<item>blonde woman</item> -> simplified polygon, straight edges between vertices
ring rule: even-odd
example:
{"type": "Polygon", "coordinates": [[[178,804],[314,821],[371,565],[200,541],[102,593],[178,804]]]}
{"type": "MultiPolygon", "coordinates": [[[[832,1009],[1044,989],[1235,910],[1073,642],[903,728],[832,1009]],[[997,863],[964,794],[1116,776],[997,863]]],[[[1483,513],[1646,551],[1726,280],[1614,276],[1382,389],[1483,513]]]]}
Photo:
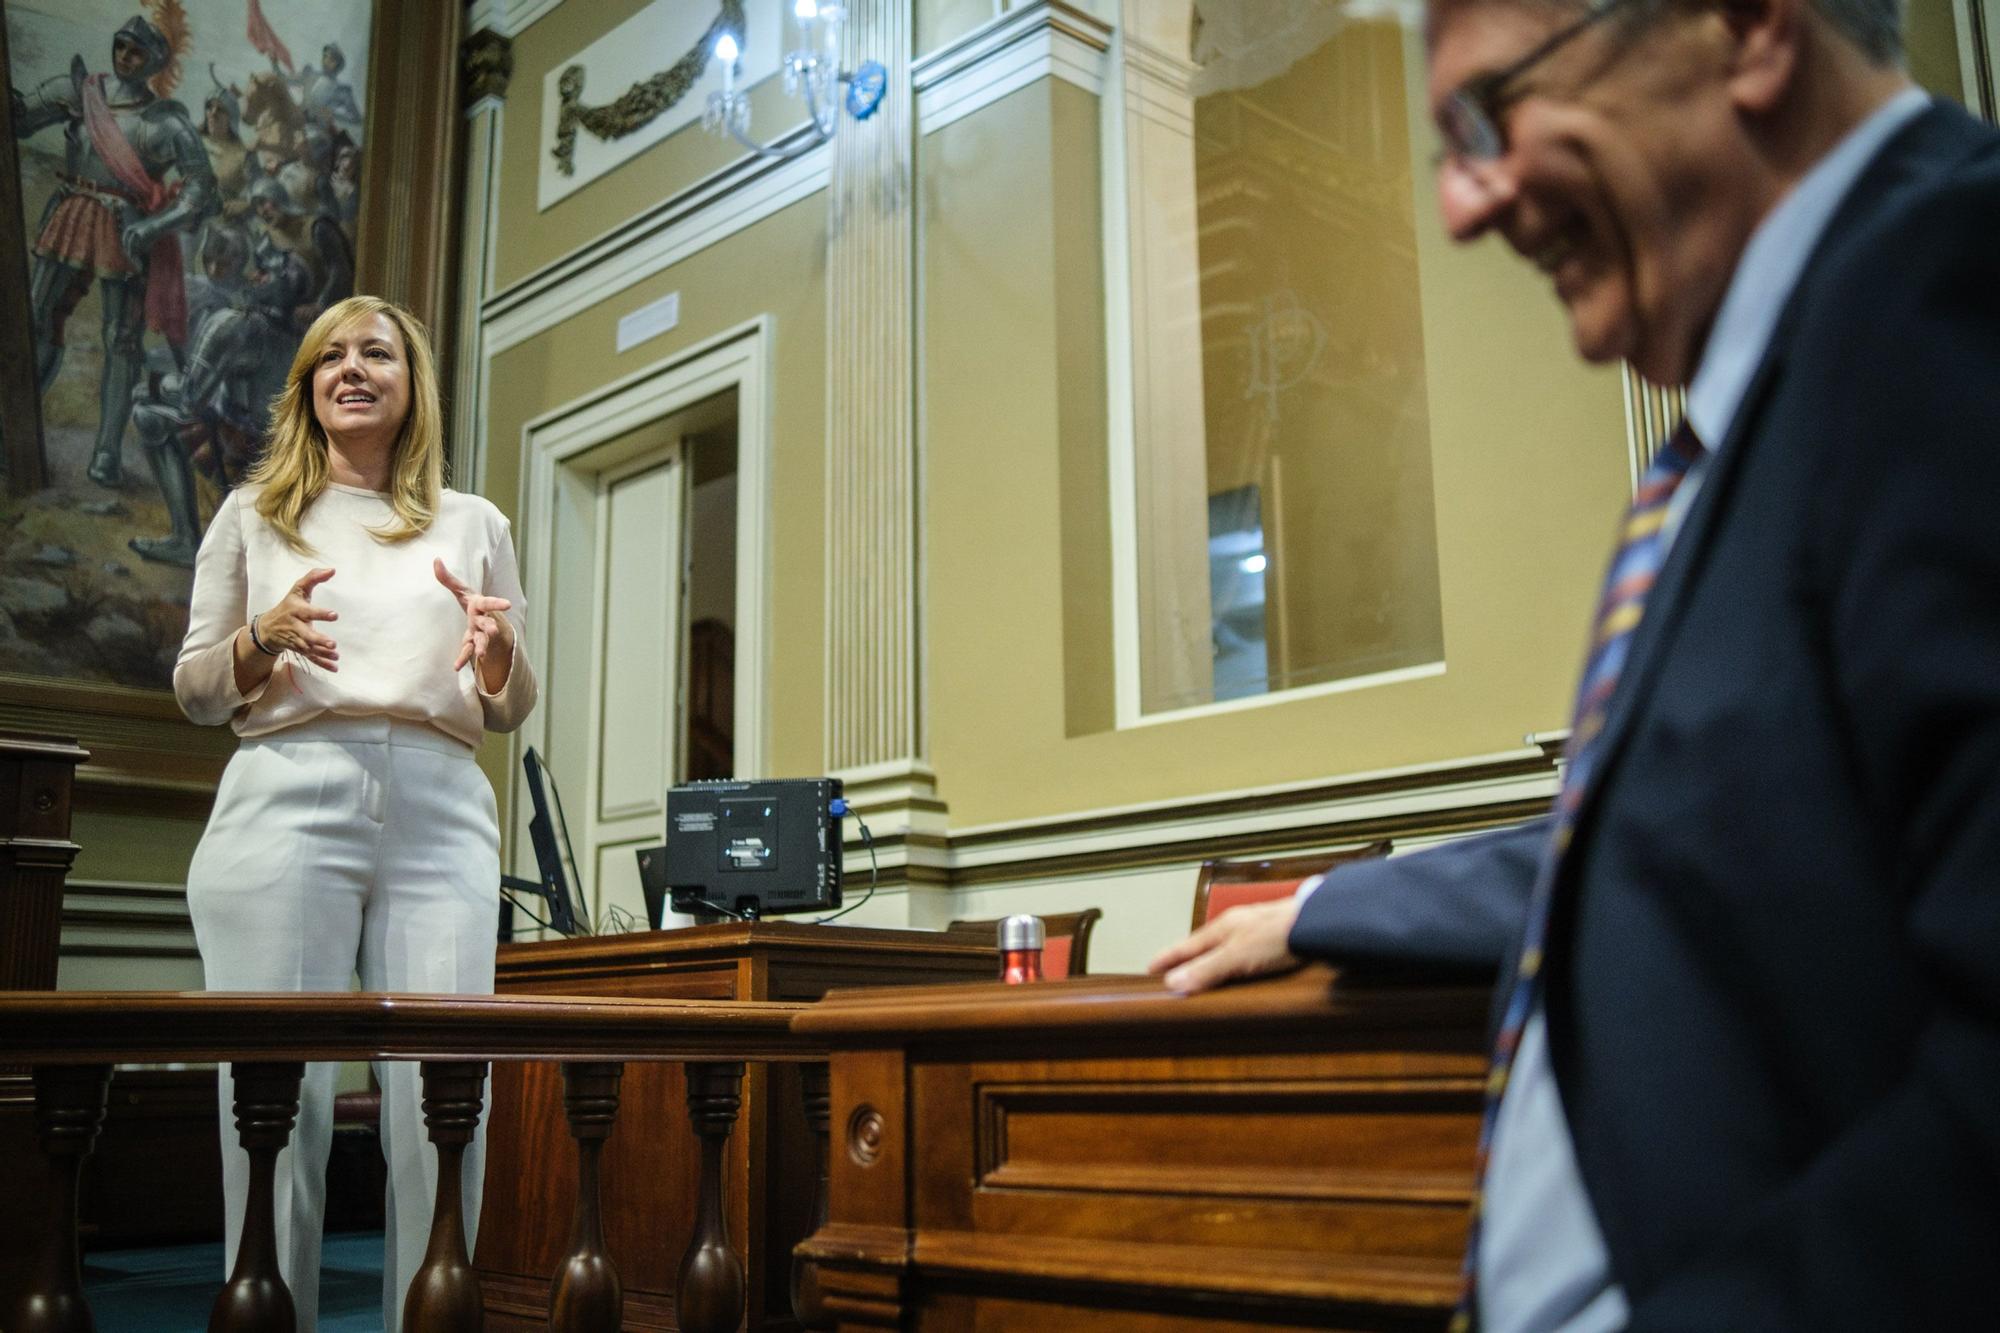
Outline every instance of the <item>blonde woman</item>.
{"type": "MultiPolygon", "coordinates": [[[[365,990],[490,994],[493,987],[499,875],[495,796],[473,757],[484,731],[512,731],[534,706],[537,682],[520,649],[522,600],[508,522],[487,500],[443,488],[441,409],[432,352],[420,323],[389,302],[359,295],[330,307],[309,327],[276,401],[264,460],[222,504],[197,555],[189,628],[173,678],[180,707],[198,724],[230,723],[241,738],[189,871],[188,896],[209,990],[345,991],[356,971],[365,990]]],[[[424,1134],[416,1066],[383,1064],[382,1145],[388,1164],[384,1326],[397,1330],[404,1293],[425,1252],[437,1159],[424,1134]]],[[[277,1171],[280,1266],[294,1296],[301,1331],[315,1328],[322,1212],[336,1065],[308,1064],[297,1131],[277,1171]]],[[[235,1261],[249,1167],[231,1126],[229,1069],[222,1070],[228,1265],[235,1261]]],[[[465,1155],[466,1214],[476,1228],[483,1175],[482,1142],[465,1155]]]]}

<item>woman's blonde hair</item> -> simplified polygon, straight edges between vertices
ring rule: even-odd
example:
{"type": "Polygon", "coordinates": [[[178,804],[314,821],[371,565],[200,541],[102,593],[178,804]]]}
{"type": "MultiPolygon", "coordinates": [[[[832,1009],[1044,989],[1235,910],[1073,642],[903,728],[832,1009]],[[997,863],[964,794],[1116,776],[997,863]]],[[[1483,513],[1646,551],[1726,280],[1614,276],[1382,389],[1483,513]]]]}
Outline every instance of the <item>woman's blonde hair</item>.
{"type": "Polygon", "coordinates": [[[323,352],[336,335],[372,315],[381,314],[398,329],[404,344],[409,370],[409,409],[391,454],[390,504],[397,521],[373,532],[379,541],[404,542],[425,532],[438,513],[443,485],[442,411],[433,351],[422,323],[406,309],[376,296],[356,295],[332,305],[315,320],[303,337],[280,393],[272,400],[270,429],[264,454],[246,480],[263,488],[255,501],[257,512],[298,554],[312,554],[299,529],[305,510],[324,492],[330,480],[327,436],[313,409],[313,378],[323,352]]]}

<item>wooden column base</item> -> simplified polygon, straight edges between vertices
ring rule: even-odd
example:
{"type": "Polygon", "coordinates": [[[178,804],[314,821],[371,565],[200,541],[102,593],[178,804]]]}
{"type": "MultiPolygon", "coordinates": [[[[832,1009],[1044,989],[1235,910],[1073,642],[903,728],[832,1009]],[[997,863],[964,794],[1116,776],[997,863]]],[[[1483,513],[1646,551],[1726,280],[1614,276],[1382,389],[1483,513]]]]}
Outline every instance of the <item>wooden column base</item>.
{"type": "Polygon", "coordinates": [[[681,1333],[734,1333],[743,1319],[747,1295],[745,1266],[729,1243],[722,1193],[723,1151],[740,1110],[743,1062],[689,1062],[686,1066],[689,1116],[702,1147],[699,1201],[693,1232],[679,1271],[675,1318],[681,1333]]]}
{"type": "Polygon", "coordinates": [[[43,1228],[35,1255],[24,1271],[24,1288],[1,1312],[0,1326],[12,1333],[93,1333],[94,1323],[83,1292],[76,1232],[78,1184],[82,1161],[91,1151],[105,1115],[110,1072],[109,1066],[43,1067],[34,1071],[36,1132],[48,1169],[43,1228]]]}
{"type": "Polygon", "coordinates": [[[424,1091],[423,1109],[430,1140],[437,1149],[437,1183],[431,1231],[425,1260],[412,1281],[403,1306],[403,1327],[414,1333],[480,1333],[484,1326],[483,1300],[477,1275],[471,1265],[465,1237],[461,1175],[464,1149],[472,1140],[478,1127],[488,1066],[483,1062],[424,1062],[421,1066],[424,1091]]]}
{"type": "Polygon", "coordinates": [[[568,1063],[563,1066],[567,1118],[578,1149],[578,1184],[570,1251],[553,1276],[551,1291],[549,1326],[553,1333],[593,1333],[623,1328],[623,1292],[618,1273],[606,1249],[602,1225],[599,1180],[599,1153],[615,1124],[624,1065],[618,1063],[568,1063]]]}
{"type": "Polygon", "coordinates": [[[279,1266],[276,1249],[274,1201],[275,1161],[289,1140],[297,1118],[303,1063],[237,1063],[232,1067],[235,1118],[240,1140],[250,1159],[249,1187],[237,1256],[230,1278],[212,1308],[209,1333],[291,1333],[297,1327],[294,1303],[279,1266]]]}

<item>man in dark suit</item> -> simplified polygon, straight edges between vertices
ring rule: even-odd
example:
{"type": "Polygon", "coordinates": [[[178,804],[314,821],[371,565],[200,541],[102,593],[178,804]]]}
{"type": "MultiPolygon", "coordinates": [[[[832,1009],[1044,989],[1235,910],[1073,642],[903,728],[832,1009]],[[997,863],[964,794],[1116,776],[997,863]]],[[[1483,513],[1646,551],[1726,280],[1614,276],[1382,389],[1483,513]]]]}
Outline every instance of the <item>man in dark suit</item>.
{"type": "Polygon", "coordinates": [[[2000,1325],[1988,1277],[2000,1264],[2000,135],[1913,89],[1902,73],[1896,0],[1611,0],[1591,9],[1538,0],[1440,0],[1428,14],[1430,101],[1446,146],[1437,178],[1443,216],[1458,240],[1495,232],[1550,277],[1586,359],[1626,358],[1653,381],[1689,386],[1689,416],[1636,497],[1595,622],[1557,811],[1538,824],[1383,862],[1353,864],[1298,899],[1230,912],[1154,961],[1173,988],[1190,991],[1314,958],[1442,957],[1499,964],[1502,1002],[1472,1262],[1474,1304],[1486,1329],[1951,1329],[2000,1325]]]}

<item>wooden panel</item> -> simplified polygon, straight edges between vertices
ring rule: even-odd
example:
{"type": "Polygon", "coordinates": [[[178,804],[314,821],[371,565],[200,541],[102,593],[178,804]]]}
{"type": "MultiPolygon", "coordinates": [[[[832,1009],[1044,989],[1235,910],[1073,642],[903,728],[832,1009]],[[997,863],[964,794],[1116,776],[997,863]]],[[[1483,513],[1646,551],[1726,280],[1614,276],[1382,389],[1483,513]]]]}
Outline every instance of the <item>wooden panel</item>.
{"type": "MultiPolygon", "coordinates": [[[[460,149],[459,48],[463,9],[460,5],[399,4],[378,0],[374,12],[369,57],[370,106],[356,242],[356,289],[404,304],[430,329],[438,366],[447,377],[457,362],[451,316],[454,307],[459,182],[464,166],[460,149]]],[[[454,384],[442,384],[446,403],[455,401],[454,384]]]]}
{"type": "Polygon", "coordinates": [[[1245,1196],[1282,1200],[1368,1200],[1422,1197],[1464,1207],[1471,1155],[1466,1129],[1477,1124],[1481,1103],[1478,1080],[1438,1078],[1366,1080],[1233,1081],[1206,1085],[1065,1081],[1057,1084],[985,1083],[986,1070],[975,1076],[977,1186],[980,1190],[1037,1191],[1083,1190],[1124,1194],[1245,1196]],[[1333,1126],[1333,1134],[1302,1160],[1298,1154],[1299,1137],[1333,1126]]]}
{"type": "Polygon", "coordinates": [[[56,983],[63,885],[78,848],[69,838],[75,766],[90,756],[68,739],[0,734],[0,990],[51,990],[56,983]]]}
{"type": "Polygon", "coordinates": [[[922,1127],[922,1158],[917,1177],[917,1224],[970,1232],[1327,1253],[1401,1254],[1455,1264],[1463,1243],[1483,1083],[1463,1062],[1434,1058],[1415,1070],[1402,1058],[1331,1054],[1289,1059],[1201,1056],[1173,1059],[922,1062],[911,1069],[912,1122],[922,1127]]]}
{"type": "Polygon", "coordinates": [[[1112,1333],[1267,1333],[1290,1326],[1344,1333],[1398,1333],[1402,1330],[1435,1330],[1441,1324],[1435,1317],[1378,1308],[1362,1308],[1346,1311],[1330,1309],[1302,1324],[1264,1317],[1232,1317],[1226,1312],[1180,1301],[1133,1301],[1124,1308],[1081,1310],[1058,1289],[1039,1299],[955,1283],[926,1287],[915,1310],[915,1325],[926,1330],[965,1330],[980,1333],[1042,1333],[1054,1329],[1112,1333]]]}
{"type": "MultiPolygon", "coordinates": [[[[60,939],[60,916],[66,874],[79,847],[69,839],[75,767],[89,755],[69,739],[0,733],[0,990],[47,990],[56,985],[60,939]]],[[[39,1181],[44,1168],[33,1134],[33,1089],[25,1067],[0,1061],[0,1178],[10,1182],[39,1181]]],[[[15,1290],[15,1266],[33,1242],[31,1214],[20,1208],[0,1206],[0,1290],[15,1290]]]]}
{"type": "Polygon", "coordinates": [[[1484,1084],[1484,989],[1383,983],[1342,987],[1321,970],[1191,998],[1172,996],[1156,980],[1131,978],[836,996],[802,1014],[794,1026],[831,1043],[834,1164],[829,1225],[806,1244],[842,1329],[898,1324],[919,1329],[1443,1328],[1457,1298],[1484,1084]]]}
{"type": "Polygon", "coordinates": [[[81,1226],[92,1248],[221,1239],[224,1219],[216,1072],[212,1069],[189,1070],[118,1070],[114,1074],[107,1102],[107,1115],[93,1154],[85,1159],[80,1204],[81,1226]]]}

